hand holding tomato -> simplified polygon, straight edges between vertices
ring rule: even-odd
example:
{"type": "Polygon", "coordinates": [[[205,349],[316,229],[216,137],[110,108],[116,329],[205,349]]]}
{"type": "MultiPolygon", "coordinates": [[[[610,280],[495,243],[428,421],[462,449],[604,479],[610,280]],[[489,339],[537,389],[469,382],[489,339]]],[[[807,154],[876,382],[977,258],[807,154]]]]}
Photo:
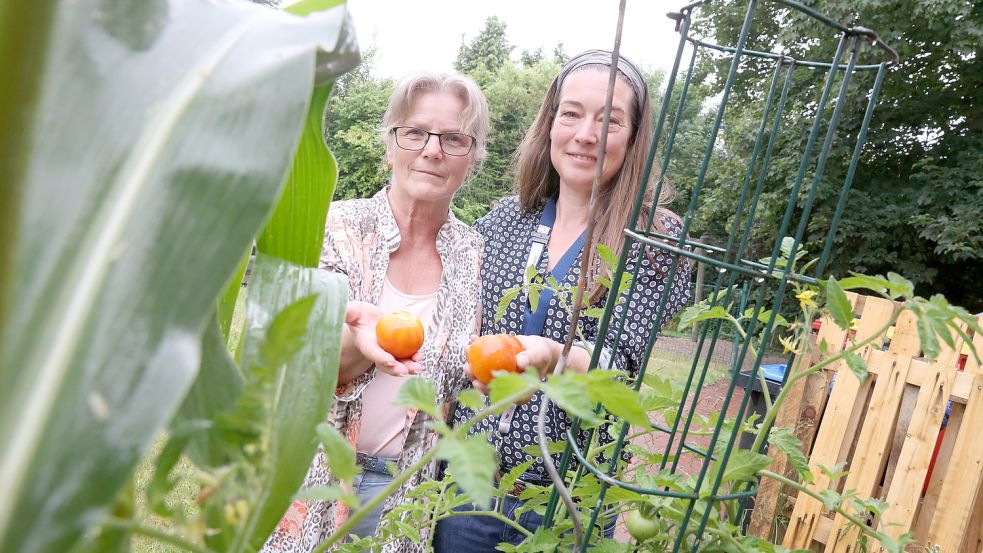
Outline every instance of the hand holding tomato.
{"type": "Polygon", "coordinates": [[[424,340],[424,329],[421,321],[411,313],[404,311],[398,311],[382,316],[376,324],[376,336],[379,346],[397,359],[409,359],[422,347],[424,340]]]}
{"type": "MultiPolygon", "coordinates": [[[[378,341],[378,325],[384,318],[382,311],[375,305],[367,302],[357,301],[350,301],[346,309],[346,326],[352,337],[355,346],[362,357],[388,374],[395,376],[405,376],[418,374],[423,370],[419,362],[422,356],[415,350],[405,357],[398,357],[384,349],[378,341]]],[[[397,350],[401,354],[406,352],[397,350]]],[[[422,324],[420,332],[422,335],[422,324]]]]}
{"type": "Polygon", "coordinates": [[[507,334],[498,334],[478,337],[467,347],[467,356],[470,375],[473,380],[477,380],[487,386],[493,378],[495,371],[521,372],[520,366],[517,362],[517,354],[524,350],[524,346],[515,336],[507,334]]]}

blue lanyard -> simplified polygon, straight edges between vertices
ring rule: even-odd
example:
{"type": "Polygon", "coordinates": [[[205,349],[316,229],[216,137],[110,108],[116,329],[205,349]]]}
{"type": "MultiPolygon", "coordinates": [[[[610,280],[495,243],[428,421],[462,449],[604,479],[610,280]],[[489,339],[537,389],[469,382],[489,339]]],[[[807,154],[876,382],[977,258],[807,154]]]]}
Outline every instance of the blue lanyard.
{"type": "MultiPolygon", "coordinates": [[[[540,260],[556,217],[556,197],[551,197],[546,201],[537,231],[533,233],[533,241],[529,262],[538,266],[540,260]],[[539,248],[539,255],[534,253],[539,248]],[[537,243],[542,245],[537,248],[537,243]]],[[[544,290],[540,295],[535,311],[531,310],[530,302],[526,302],[523,324],[522,335],[542,335],[544,328],[549,304],[554,294],[552,290],[544,290]]],[[[585,235],[583,231],[578,238],[566,251],[550,273],[557,282],[562,282],[583,247],[585,235]]]]}

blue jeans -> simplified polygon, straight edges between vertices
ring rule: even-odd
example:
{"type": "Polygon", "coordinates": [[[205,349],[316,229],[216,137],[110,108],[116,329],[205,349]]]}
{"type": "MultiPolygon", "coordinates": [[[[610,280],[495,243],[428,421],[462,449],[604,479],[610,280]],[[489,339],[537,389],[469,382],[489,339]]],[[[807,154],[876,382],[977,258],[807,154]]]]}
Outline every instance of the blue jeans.
{"type": "MultiPolygon", "coordinates": [[[[367,502],[382,492],[384,488],[390,484],[393,477],[386,473],[363,469],[363,471],[354,478],[353,483],[354,491],[363,503],[367,502]]],[[[383,501],[351,529],[350,533],[361,537],[374,536],[384,505],[383,501]]]]}
{"type": "MultiPolygon", "coordinates": [[[[435,553],[495,553],[497,545],[502,542],[517,545],[525,539],[525,535],[514,528],[496,519],[485,516],[468,516],[462,515],[445,518],[437,522],[433,545],[435,553]]],[[[501,511],[504,516],[517,522],[528,531],[535,532],[543,522],[543,517],[532,510],[524,512],[516,519],[514,515],[517,508],[525,503],[512,496],[506,496],[501,511]]],[[[604,535],[613,539],[615,524],[613,519],[605,528],[604,535]]],[[[464,512],[474,510],[473,506],[465,505],[453,509],[457,512],[464,512]]]]}

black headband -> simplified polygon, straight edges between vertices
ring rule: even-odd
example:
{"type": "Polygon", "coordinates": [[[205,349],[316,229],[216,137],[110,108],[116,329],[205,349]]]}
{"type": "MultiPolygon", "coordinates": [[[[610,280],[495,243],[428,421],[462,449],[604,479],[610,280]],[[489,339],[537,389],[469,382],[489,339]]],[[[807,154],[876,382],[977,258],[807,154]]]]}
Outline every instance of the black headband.
{"type": "MultiPolygon", "coordinates": [[[[577,69],[590,65],[599,65],[607,67],[611,67],[612,52],[598,49],[592,49],[579,54],[572,58],[564,65],[556,79],[556,93],[554,109],[558,108],[559,96],[564,80],[577,69]]],[[[636,130],[640,125],[642,106],[648,95],[646,81],[636,66],[631,62],[619,55],[617,68],[620,74],[627,79],[635,94],[637,106],[635,111],[634,124],[636,130]]]]}

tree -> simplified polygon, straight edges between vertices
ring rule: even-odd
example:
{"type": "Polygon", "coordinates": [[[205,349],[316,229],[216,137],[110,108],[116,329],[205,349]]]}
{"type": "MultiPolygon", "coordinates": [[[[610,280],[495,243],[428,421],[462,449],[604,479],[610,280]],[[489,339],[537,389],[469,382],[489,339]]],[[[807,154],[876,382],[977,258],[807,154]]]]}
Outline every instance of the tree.
{"type": "Polygon", "coordinates": [[[381,121],[394,85],[390,79],[378,79],[372,76],[373,60],[378,51],[371,46],[364,54],[362,64],[355,70],[340,79],[328,104],[326,116],[326,141],[330,145],[339,167],[339,179],[335,194],[335,200],[370,197],[388,181],[388,171],[382,163],[385,150],[380,134],[381,121]]]}
{"type": "Polygon", "coordinates": [[[513,47],[509,45],[506,35],[506,24],[494,15],[487,19],[483,30],[468,45],[462,42],[454,67],[457,71],[470,75],[482,86],[508,61],[513,47]]]}
{"type": "MultiPolygon", "coordinates": [[[[952,1],[917,0],[912,2],[863,0],[858,2],[826,1],[813,7],[835,19],[877,30],[884,42],[898,49],[901,59],[886,76],[843,219],[836,236],[829,270],[834,274],[899,272],[911,276],[921,294],[944,292],[949,298],[976,311],[983,309],[983,295],[973,277],[983,272],[983,180],[983,157],[980,153],[983,137],[983,4],[952,1]]],[[[786,110],[787,122],[777,144],[766,190],[761,200],[757,237],[774,236],[804,144],[804,130],[810,127],[825,72],[798,70],[786,110]]],[[[714,202],[734,202],[743,175],[739,165],[749,157],[756,121],[760,118],[761,94],[770,78],[771,65],[750,60],[741,67],[754,77],[733,88],[721,132],[724,158],[707,178],[716,184],[714,202]]],[[[748,48],[773,51],[781,45],[795,59],[832,60],[836,33],[795,11],[766,3],[764,17],[756,17],[748,48]]],[[[845,176],[872,76],[868,71],[843,107],[844,114],[822,183],[814,217],[805,237],[807,247],[815,252],[833,216],[840,184],[845,176]]],[[[724,45],[734,45],[747,3],[711,3],[699,8],[698,33],[724,45]]],[[[698,78],[714,95],[722,88],[730,60],[703,60],[698,78]]],[[[705,231],[723,237],[727,230],[726,222],[711,208],[701,215],[705,231]]],[[[869,46],[860,63],[875,63],[884,58],[883,52],[869,46]]]]}

